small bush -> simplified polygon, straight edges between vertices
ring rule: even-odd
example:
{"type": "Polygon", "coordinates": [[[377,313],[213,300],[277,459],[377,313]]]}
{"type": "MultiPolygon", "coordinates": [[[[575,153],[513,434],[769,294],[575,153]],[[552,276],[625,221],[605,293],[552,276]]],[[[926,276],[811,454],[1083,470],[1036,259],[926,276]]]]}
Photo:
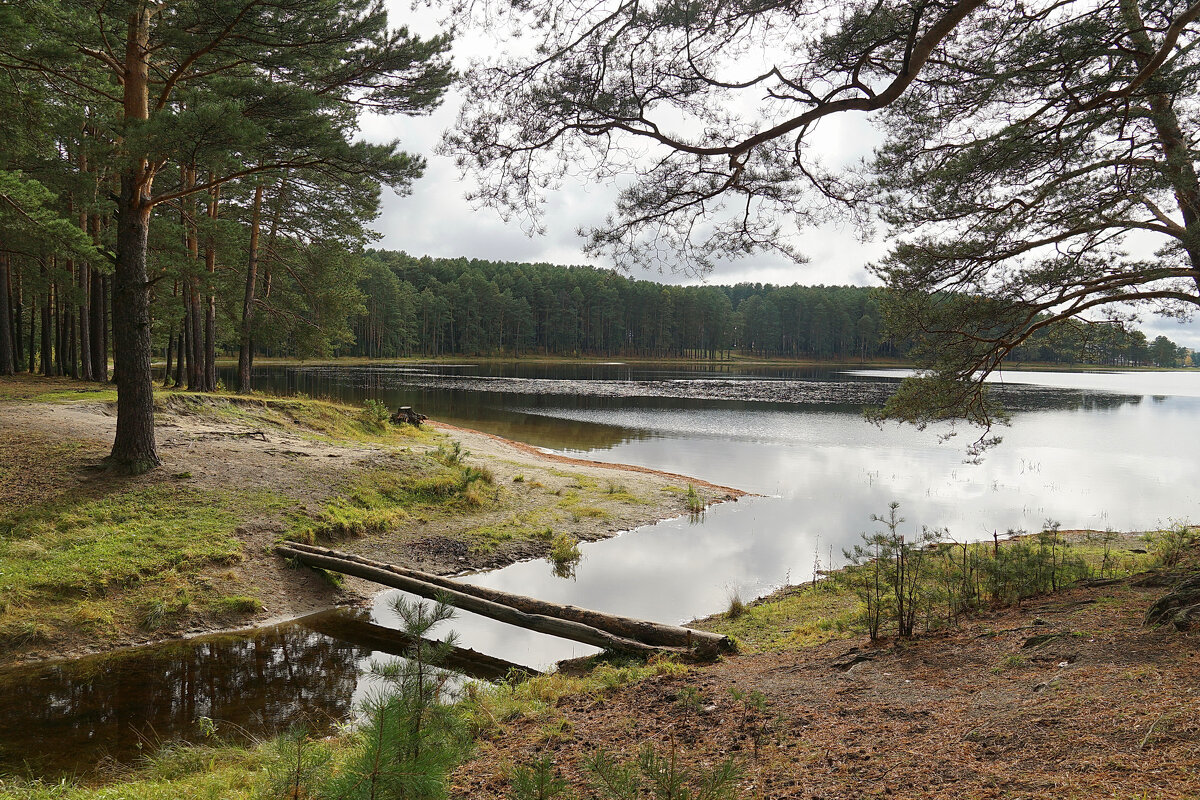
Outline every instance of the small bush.
{"type": "Polygon", "coordinates": [[[1173,521],[1167,529],[1151,534],[1147,537],[1151,548],[1160,564],[1165,567],[1173,567],[1177,565],[1185,553],[1200,541],[1200,529],[1193,527],[1184,521],[1173,521]]]}
{"type": "Polygon", "coordinates": [[[435,449],[431,455],[434,459],[448,466],[457,466],[462,464],[465,458],[470,455],[469,451],[463,450],[461,442],[455,441],[447,445],[440,445],[435,449]]]}
{"type": "Polygon", "coordinates": [[[558,564],[578,561],[582,556],[579,546],[579,541],[573,536],[565,532],[560,532],[552,539],[550,553],[551,560],[558,564]]]}
{"type": "Polygon", "coordinates": [[[357,419],[364,429],[374,433],[384,433],[387,429],[387,424],[390,418],[390,411],[384,403],[373,399],[367,399],[364,403],[364,407],[359,413],[357,419]]]}

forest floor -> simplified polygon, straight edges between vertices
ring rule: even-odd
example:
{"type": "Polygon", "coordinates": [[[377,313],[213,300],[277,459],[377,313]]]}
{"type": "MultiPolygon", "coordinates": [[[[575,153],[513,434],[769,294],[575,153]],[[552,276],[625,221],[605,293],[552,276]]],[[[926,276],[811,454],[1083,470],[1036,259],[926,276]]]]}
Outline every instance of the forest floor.
{"type": "MultiPolygon", "coordinates": [[[[1166,590],[1136,577],[1044,595],[1018,606],[977,614],[946,630],[870,646],[864,634],[849,631],[819,644],[771,643],[762,651],[743,640],[743,653],[679,674],[661,674],[606,693],[584,693],[562,698],[544,712],[508,721],[479,745],[476,756],[454,773],[455,797],[505,798],[516,766],[549,759],[556,773],[573,787],[598,784],[592,761],[600,752],[630,764],[649,747],[681,773],[701,778],[727,759],[733,759],[740,773],[730,797],[827,800],[846,798],[979,799],[1200,798],[1200,633],[1142,625],[1147,607],[1166,590]]],[[[809,625],[825,591],[817,586],[805,612],[790,620],[775,613],[771,625],[784,630],[809,625]]],[[[732,632],[735,622],[713,618],[704,626],[732,632]]],[[[788,598],[786,593],[759,606],[770,613],[788,598]]],[[[829,596],[834,616],[841,601],[829,596]]]]}
{"type": "Polygon", "coordinates": [[[379,588],[355,579],[333,582],[308,569],[291,569],[272,549],[282,539],[336,541],[338,548],[442,574],[492,568],[523,559],[545,557],[557,534],[590,541],[688,511],[690,505],[736,499],[742,492],[675,475],[558,457],[486,434],[432,423],[421,429],[378,422],[360,409],[307,399],[158,392],[156,423],[162,467],[138,477],[115,476],[101,466],[115,429],[115,390],[82,383],[21,376],[0,380],[0,663],[68,655],[280,619],[342,603],[361,603],[379,588]]]}

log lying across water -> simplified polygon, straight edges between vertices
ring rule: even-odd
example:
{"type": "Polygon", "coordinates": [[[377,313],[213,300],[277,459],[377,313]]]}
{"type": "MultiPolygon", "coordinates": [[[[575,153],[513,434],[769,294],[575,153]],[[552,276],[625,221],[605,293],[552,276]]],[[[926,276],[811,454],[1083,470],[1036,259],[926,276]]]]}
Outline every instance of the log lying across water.
{"type": "MultiPolygon", "coordinates": [[[[335,612],[323,612],[302,618],[298,622],[305,627],[333,638],[397,656],[406,656],[416,642],[416,637],[407,636],[400,631],[335,612]]],[[[466,648],[452,647],[442,663],[443,667],[470,677],[488,681],[506,680],[515,676],[526,678],[540,673],[536,670],[466,648]]],[[[436,643],[426,640],[426,644],[432,646],[436,643]]]]}
{"type": "Polygon", "coordinates": [[[734,649],[731,640],[719,634],[613,615],[568,605],[557,604],[468,584],[326,548],[290,542],[276,546],[277,554],[311,566],[358,577],[431,599],[440,599],[459,608],[521,627],[615,651],[648,654],[662,651],[708,655],[734,649]]]}

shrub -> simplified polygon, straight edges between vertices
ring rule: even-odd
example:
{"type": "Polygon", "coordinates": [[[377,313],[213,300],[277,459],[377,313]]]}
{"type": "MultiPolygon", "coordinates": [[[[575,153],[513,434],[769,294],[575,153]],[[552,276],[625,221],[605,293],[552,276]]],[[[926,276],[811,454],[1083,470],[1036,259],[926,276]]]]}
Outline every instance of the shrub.
{"type": "Polygon", "coordinates": [[[297,792],[289,797],[328,796],[350,800],[393,797],[420,800],[446,797],[448,773],[466,754],[469,742],[464,723],[452,707],[442,702],[444,676],[439,667],[455,644],[453,633],[438,642],[426,638],[435,627],[453,617],[453,609],[443,603],[408,602],[401,596],[392,601],[406,639],[413,642],[402,660],[386,663],[372,662],[370,670],[384,688],[363,703],[366,720],[356,734],[356,749],[338,772],[331,777],[325,792],[297,792]]]}
{"type": "Polygon", "coordinates": [[[390,418],[390,411],[384,403],[373,399],[367,399],[362,410],[358,413],[358,421],[368,431],[378,433],[386,431],[388,422],[390,418]]]}

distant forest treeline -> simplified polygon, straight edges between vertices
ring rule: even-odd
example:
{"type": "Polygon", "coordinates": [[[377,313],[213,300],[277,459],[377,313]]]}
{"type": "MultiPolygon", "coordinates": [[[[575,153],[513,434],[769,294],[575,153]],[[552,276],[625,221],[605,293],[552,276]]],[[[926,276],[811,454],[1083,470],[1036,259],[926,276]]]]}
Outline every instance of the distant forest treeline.
{"type": "MultiPolygon", "coordinates": [[[[354,344],[339,349],[339,354],[383,358],[416,355],[519,355],[523,354],[715,358],[733,353],[769,357],[854,360],[903,357],[909,343],[883,337],[879,290],[852,286],[783,286],[743,283],[731,286],[676,286],[629,278],[608,270],[589,267],[416,257],[401,252],[368,251],[360,284],[366,312],[352,323],[354,344]]],[[[1144,334],[1110,325],[1078,323],[1041,331],[1012,355],[1015,360],[1126,366],[1139,365],[1188,366],[1190,353],[1162,336],[1150,343],[1144,334]]]]}

